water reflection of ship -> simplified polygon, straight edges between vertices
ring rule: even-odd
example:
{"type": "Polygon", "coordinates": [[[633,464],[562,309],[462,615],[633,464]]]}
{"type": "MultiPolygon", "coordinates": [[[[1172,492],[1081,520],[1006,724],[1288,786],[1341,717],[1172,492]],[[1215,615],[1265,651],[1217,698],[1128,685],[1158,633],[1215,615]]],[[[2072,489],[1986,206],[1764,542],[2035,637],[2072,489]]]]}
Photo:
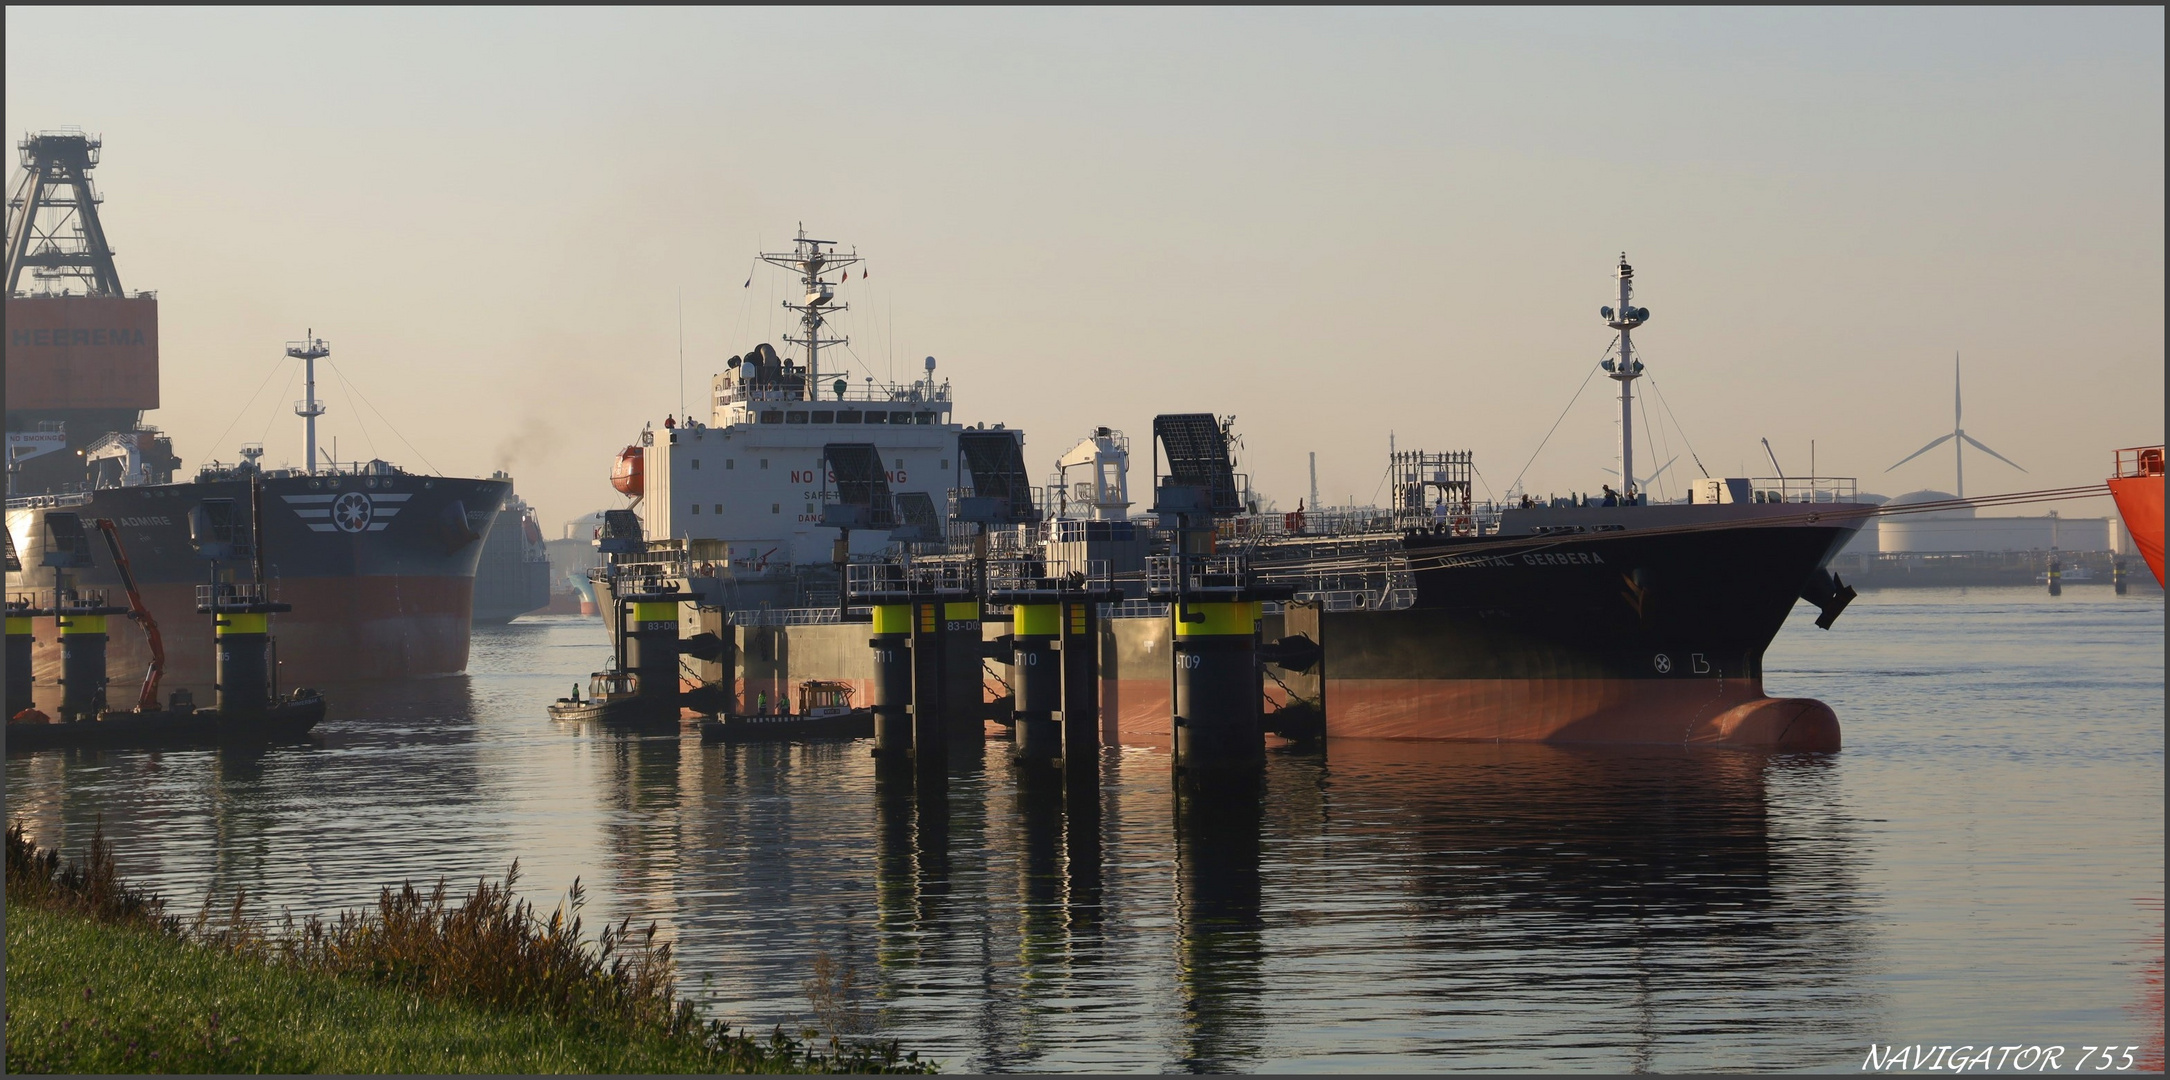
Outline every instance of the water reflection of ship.
{"type": "Polygon", "coordinates": [[[936,770],[884,769],[876,772],[876,954],[882,980],[900,995],[953,982],[961,965],[985,988],[966,1023],[980,1052],[972,1067],[989,1071],[1012,1071],[1034,1067],[1058,1040],[1047,1036],[1069,1022],[1075,978],[1100,957],[1101,849],[1100,777],[1089,771],[1082,775],[990,773],[982,759],[962,754],[936,770]],[[1005,854],[1013,856],[1014,929],[986,916],[1011,905],[998,898],[994,862],[1005,854]]]}
{"type": "Polygon", "coordinates": [[[688,852],[681,778],[681,741],[677,736],[622,732],[591,725],[584,745],[602,779],[602,850],[613,894],[627,906],[612,913],[615,918],[631,917],[635,923],[674,921],[678,913],[680,861],[688,852]]]}
{"type": "Polygon", "coordinates": [[[1231,1072],[1255,1065],[1268,1015],[1265,1002],[1261,862],[1264,822],[1264,777],[1254,775],[1179,777],[1175,783],[1177,978],[1182,998],[1182,1067],[1192,1072],[1231,1072]]]}
{"type": "MultiPolygon", "coordinates": [[[[1866,1045],[1878,1003],[1860,993],[1858,971],[1866,952],[1847,823],[1833,811],[1834,763],[1818,756],[1437,744],[1417,750],[1350,744],[1325,766],[1335,778],[1333,816],[1341,822],[1376,821],[1376,828],[1337,829],[1335,858],[1363,863],[1399,859],[1416,924],[1412,951],[1442,1014],[1492,1013],[1530,995],[1637,1003],[1610,1029],[1592,1029],[1591,1041],[1654,1052],[1668,1040],[1723,1020],[1739,1037],[1782,1034],[1805,1012],[1819,1016],[1817,1041],[1755,1039],[1764,1068],[1828,1067],[1832,1046],[1866,1045]],[[1737,1001],[1780,991],[1800,1001],[1783,1011],[1743,1011],[1737,1001]],[[1788,814],[1774,815],[1771,780],[1783,775],[1788,814]]],[[[1503,1026],[1462,1040],[1441,1064],[1469,1067],[1512,1059],[1527,1046],[1503,1026]]],[[[1721,1063],[1592,1058],[1577,1067],[1712,1068],[1721,1063]]]]}
{"type": "Polygon", "coordinates": [[[867,803],[876,801],[868,783],[872,771],[863,742],[688,743],[683,772],[688,801],[700,804],[667,857],[678,867],[680,884],[676,921],[683,958],[712,963],[698,991],[718,1014],[756,1027],[805,1019],[808,1002],[802,991],[811,974],[806,946],[828,953],[838,965],[855,967],[862,987],[877,966],[862,954],[862,929],[880,915],[864,908],[867,858],[880,859],[878,833],[858,830],[867,803]],[[850,851],[841,860],[832,856],[840,844],[850,851]]]}
{"type": "MultiPolygon", "coordinates": [[[[1485,1066],[1527,1059],[1529,1030],[1501,1017],[1530,1013],[1605,1028],[1594,1041],[1563,1044],[1571,1068],[1712,1068],[1738,1051],[1787,1068],[1827,1066],[1840,1045],[1866,1044],[1878,1002],[1860,991],[1865,944],[1852,834],[1832,791],[1836,769],[1815,755],[1567,750],[1540,746],[1346,742],[1324,757],[1272,754],[1258,789],[1236,793],[1175,790],[1159,755],[1137,750],[1104,756],[1099,785],[1038,784],[998,759],[930,774],[888,774],[846,748],[746,745],[685,750],[707,808],[666,851],[667,832],[624,834],[660,865],[679,864],[680,931],[690,947],[731,957],[719,975],[726,1013],[757,1024],[790,1017],[807,973],[806,939],[818,928],[823,952],[858,957],[860,981],[905,1012],[891,1029],[958,1031],[969,1058],[937,1046],[936,1055],[973,1069],[1078,1067],[1160,1053],[1164,1066],[1224,1071],[1280,1060],[1275,1033],[1294,994],[1311,985],[1367,988],[1298,1008],[1320,1054],[1389,1054],[1394,1067],[1485,1066]],[[1146,1008],[1151,1044],[1072,1042],[1078,1010],[1146,1008]],[[1387,1015],[1410,1017],[1433,1034],[1384,1045],[1372,1039],[1387,1015]],[[1172,916],[1143,957],[1132,955],[1144,922],[1172,916]],[[1796,1029],[1803,1014],[1819,1017],[1813,1038],[1796,1029]],[[780,935],[802,947],[759,948],[780,935]]],[[[645,797],[666,806],[660,771],[645,797]]]]}
{"type": "Polygon", "coordinates": [[[1014,836],[1017,900],[1018,986],[1014,1049],[989,1057],[986,1067],[1013,1070],[1037,1065],[1050,1041],[1038,1035],[1044,1029],[1059,1029],[1071,1021],[1067,989],[1077,984],[1102,957],[1101,772],[1110,762],[1092,761],[1072,770],[1029,768],[1013,771],[1009,811],[1014,836]]]}
{"type": "Polygon", "coordinates": [[[472,868],[494,859],[498,821],[468,811],[490,800],[489,779],[476,747],[476,699],[468,677],[334,684],[327,719],[314,730],[317,746],[155,752],[87,750],[54,751],[9,760],[9,815],[43,844],[77,856],[101,827],[128,877],[154,885],[182,915],[208,893],[225,902],[244,890],[257,913],[325,911],[371,903],[379,886],[398,884],[402,871],[388,870],[377,844],[392,834],[413,850],[427,850],[433,866],[472,868]]]}
{"type": "Polygon", "coordinates": [[[328,692],[327,720],[316,729],[317,748],[215,752],[205,789],[210,801],[209,838],[176,840],[169,828],[145,830],[166,853],[183,858],[201,852],[211,869],[209,880],[167,893],[186,902],[209,892],[226,899],[244,892],[257,910],[323,911],[371,903],[378,888],[400,884],[362,839],[351,846],[326,840],[309,843],[299,860],[276,858],[293,832],[318,833],[331,810],[345,808],[338,819],[358,837],[395,833],[449,866],[472,867],[494,844],[496,824],[464,810],[488,798],[488,781],[473,721],[478,705],[471,678],[463,675],[433,679],[345,683],[328,692]],[[373,815],[398,807],[388,820],[373,815]]]}

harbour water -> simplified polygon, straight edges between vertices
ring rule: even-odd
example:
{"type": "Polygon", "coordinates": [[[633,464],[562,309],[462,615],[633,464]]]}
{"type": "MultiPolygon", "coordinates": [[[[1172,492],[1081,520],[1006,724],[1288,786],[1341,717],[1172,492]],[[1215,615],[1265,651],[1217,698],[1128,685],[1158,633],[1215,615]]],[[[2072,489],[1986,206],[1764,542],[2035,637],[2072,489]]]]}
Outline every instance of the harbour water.
{"type": "Polygon", "coordinates": [[[753,1027],[815,1019],[806,988],[820,955],[866,993],[858,1018],[953,1069],[996,1071],[1855,1070],[1872,1044],[2062,1045],[2131,1047],[2139,1065],[2163,1063],[2164,598],[2075,588],[2055,600],[2034,589],[1867,592],[1825,633],[1804,604],[1767,653],[1769,692],[1826,699],[1840,715],[1847,748],[1832,756],[1337,741],[1320,757],[1273,754],[1259,800],[1176,791],[1161,751],[1108,752],[1096,791],[1020,782],[995,742],[980,761],[955,761],[941,791],[879,783],[864,744],[722,747],[553,726],[542,710],[606,653],[594,620],[545,617],[477,631],[469,675],[336,688],[315,746],[257,752],[53,752],[7,758],[7,813],[42,842],[80,853],[101,816],[124,870],[187,907],[243,888],[258,911],[325,912],[366,903],[398,880],[495,876],[519,858],[524,894],[549,908],[577,875],[589,891],[588,920],[658,921],[680,950],[684,989],[713,1013],[753,1027]]]}

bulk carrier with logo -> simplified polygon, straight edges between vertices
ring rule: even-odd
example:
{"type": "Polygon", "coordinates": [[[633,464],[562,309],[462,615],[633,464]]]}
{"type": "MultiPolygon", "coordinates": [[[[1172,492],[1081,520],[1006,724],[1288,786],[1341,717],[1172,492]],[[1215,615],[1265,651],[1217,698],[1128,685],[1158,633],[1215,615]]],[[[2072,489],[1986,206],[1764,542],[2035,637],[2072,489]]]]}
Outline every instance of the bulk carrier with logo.
{"type": "MultiPolygon", "coordinates": [[[[239,552],[220,562],[203,557],[202,526],[211,516],[230,523],[242,537],[257,533],[252,515],[261,510],[265,583],[272,598],[294,608],[277,619],[279,679],[289,685],[455,672],[467,665],[474,574],[484,538],[511,486],[503,481],[414,474],[383,460],[343,463],[319,460],[314,421],[327,410],[315,394],[314,366],[330,349],[313,335],[287,348],[308,369],[307,396],[295,406],[305,432],[304,467],[266,468],[259,447],[245,447],[237,464],[206,463],[188,480],[167,436],[141,422],[143,411],[159,408],[158,301],[154,293],[124,291],[99,218],[89,173],[98,163],[101,141],[72,130],[32,134],[20,143],[22,175],[11,193],[7,230],[7,530],[17,558],[7,567],[8,596],[36,599],[53,589],[52,571],[44,566],[48,513],[114,521],[148,609],[166,632],[166,684],[207,691],[212,680],[212,635],[175,632],[197,619],[197,586],[249,576],[257,553],[239,552]]],[[[124,682],[140,679],[151,658],[143,634],[115,619],[108,677],[124,682]]],[[[60,637],[48,616],[33,626],[37,700],[58,696],[60,637]]],[[[121,590],[117,570],[103,557],[71,571],[78,589],[121,590]]]]}

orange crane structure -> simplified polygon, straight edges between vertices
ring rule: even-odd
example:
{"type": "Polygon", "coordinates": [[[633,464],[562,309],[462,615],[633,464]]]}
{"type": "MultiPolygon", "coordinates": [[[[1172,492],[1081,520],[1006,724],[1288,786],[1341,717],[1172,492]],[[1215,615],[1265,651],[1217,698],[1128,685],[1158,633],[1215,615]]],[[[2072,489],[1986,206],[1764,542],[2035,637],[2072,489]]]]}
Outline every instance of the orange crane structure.
{"type": "Polygon", "coordinates": [[[158,709],[158,692],[165,665],[165,655],[161,634],[156,621],[142,599],[119,537],[117,524],[112,519],[100,518],[95,523],[105,540],[125,589],[130,607],[129,617],[140,623],[145,630],[152,661],[146,673],[136,706],[136,712],[152,712],[158,709]]]}

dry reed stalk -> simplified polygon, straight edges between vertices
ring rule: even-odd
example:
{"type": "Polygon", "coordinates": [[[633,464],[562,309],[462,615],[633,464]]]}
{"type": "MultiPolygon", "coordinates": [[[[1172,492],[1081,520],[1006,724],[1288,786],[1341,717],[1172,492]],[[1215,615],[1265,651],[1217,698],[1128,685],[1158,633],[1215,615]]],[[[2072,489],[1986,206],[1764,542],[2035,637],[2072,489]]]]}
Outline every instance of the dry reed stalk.
{"type": "Polygon", "coordinates": [[[62,866],[58,851],[38,849],[18,822],[7,828],[6,891],[11,900],[118,922],[144,924],[203,946],[301,969],[405,989],[425,996],[463,999],[506,1011],[537,1011],[571,1023],[601,1023],[693,1041],[719,1065],[750,1071],[931,1072],[934,1066],[902,1053],[897,1043],[842,1042],[838,1036],[870,1036],[879,1026],[877,1015],[863,1012],[851,965],[836,976],[824,951],[808,991],[831,1030],[826,1055],[815,1048],[815,1031],[795,1038],[777,1028],[765,1043],[718,1020],[702,1021],[689,1001],[676,1000],[674,952],[653,923],[635,932],[628,918],[604,927],[593,944],[582,941],[585,891],[579,879],[547,919],[514,893],[520,870],[516,860],[499,883],[479,878],[474,890],[453,907],[445,878],[424,893],[411,882],[381,889],[375,908],[295,921],[289,914],[275,936],[246,913],[246,890],[238,890],[218,921],[208,894],[191,922],[164,915],[164,900],[120,879],[100,821],[85,859],[62,866]]]}

